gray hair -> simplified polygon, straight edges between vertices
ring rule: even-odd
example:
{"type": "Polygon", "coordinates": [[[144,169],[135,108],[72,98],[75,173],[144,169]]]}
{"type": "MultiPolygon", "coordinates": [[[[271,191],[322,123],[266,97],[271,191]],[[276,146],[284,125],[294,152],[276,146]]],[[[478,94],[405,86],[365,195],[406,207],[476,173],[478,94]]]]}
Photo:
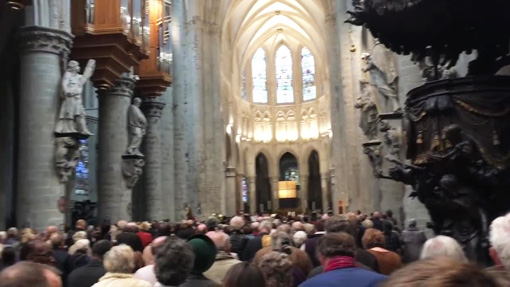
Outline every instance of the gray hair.
{"type": "Polygon", "coordinates": [[[238,216],[234,216],[230,221],[230,227],[237,230],[242,228],[244,224],[244,219],[242,217],[238,216]]]}
{"type": "Polygon", "coordinates": [[[134,271],[135,265],[135,261],[134,252],[131,247],[122,243],[121,245],[113,247],[105,254],[104,259],[104,266],[107,272],[116,273],[126,273],[130,274],[134,271]]]}
{"type": "Polygon", "coordinates": [[[462,262],[467,263],[468,261],[459,243],[454,239],[450,237],[442,235],[439,235],[426,241],[421,252],[420,259],[432,258],[437,257],[444,256],[462,262]]]}
{"type": "Polygon", "coordinates": [[[303,231],[298,231],[293,235],[293,239],[294,243],[298,248],[301,247],[301,246],[307,238],[307,233],[303,231]]]}
{"type": "Polygon", "coordinates": [[[272,228],[272,223],[269,221],[265,220],[261,222],[258,228],[259,231],[264,231],[264,229],[268,232],[270,232],[272,228]]]}
{"type": "Polygon", "coordinates": [[[183,283],[191,272],[194,262],[195,256],[191,247],[187,242],[174,236],[170,236],[161,251],[156,256],[155,272],[158,282],[164,285],[177,286],[183,283]]]}
{"type": "Polygon", "coordinates": [[[262,257],[261,261],[258,265],[264,275],[266,282],[266,287],[288,287],[292,286],[293,277],[292,272],[292,264],[288,255],[283,253],[277,252],[270,252],[262,257]]]}
{"type": "Polygon", "coordinates": [[[278,232],[274,232],[271,236],[271,244],[272,250],[277,251],[283,251],[284,248],[291,246],[292,242],[292,240],[289,234],[285,232],[281,231],[276,231],[278,232]]]}

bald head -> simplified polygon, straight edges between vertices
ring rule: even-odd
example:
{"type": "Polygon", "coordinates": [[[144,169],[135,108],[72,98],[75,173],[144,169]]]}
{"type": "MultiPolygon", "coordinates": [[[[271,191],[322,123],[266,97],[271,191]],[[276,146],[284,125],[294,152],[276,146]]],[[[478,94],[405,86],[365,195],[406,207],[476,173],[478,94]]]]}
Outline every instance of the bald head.
{"type": "Polygon", "coordinates": [[[197,227],[197,233],[199,234],[203,234],[207,233],[208,230],[207,225],[203,224],[199,224],[197,227]]]}
{"type": "Polygon", "coordinates": [[[14,265],[3,270],[0,274],[0,287],[61,287],[62,284],[59,271],[46,265],[26,261],[22,261],[14,265]]]}
{"type": "Polygon", "coordinates": [[[219,251],[224,251],[229,252],[230,250],[230,242],[229,237],[227,234],[222,231],[216,231],[214,232],[208,232],[207,235],[214,243],[216,247],[219,251]]]}
{"type": "Polygon", "coordinates": [[[48,226],[46,230],[46,234],[47,238],[51,238],[50,237],[52,234],[57,233],[59,232],[58,228],[55,226],[48,226]]]}
{"type": "Polygon", "coordinates": [[[297,222],[292,223],[292,228],[295,232],[298,231],[305,231],[305,229],[303,223],[299,221],[295,221],[297,222]]]}
{"type": "Polygon", "coordinates": [[[377,211],[373,213],[373,218],[376,219],[381,219],[381,213],[378,211],[377,211]]]}

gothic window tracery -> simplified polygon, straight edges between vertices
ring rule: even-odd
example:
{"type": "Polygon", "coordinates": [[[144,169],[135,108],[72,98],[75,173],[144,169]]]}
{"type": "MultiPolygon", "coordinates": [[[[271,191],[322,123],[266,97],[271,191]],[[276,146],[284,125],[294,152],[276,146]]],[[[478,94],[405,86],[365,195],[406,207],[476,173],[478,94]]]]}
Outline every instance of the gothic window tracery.
{"type": "Polygon", "coordinates": [[[314,58],[312,54],[308,48],[304,47],[302,50],[301,55],[302,82],[303,88],[303,101],[314,100],[316,97],[315,70],[315,65],[314,58]]]}
{"type": "Polygon", "coordinates": [[[268,103],[267,80],[267,72],[266,55],[265,51],[261,48],[259,48],[252,58],[252,62],[253,88],[252,94],[253,102],[258,103],[268,103]]]}
{"type": "Polygon", "coordinates": [[[277,94],[276,92],[277,103],[294,103],[293,85],[292,87],[293,80],[292,67],[292,57],[290,49],[286,45],[282,45],[276,52],[275,61],[276,74],[277,84],[277,94]]]}
{"type": "Polygon", "coordinates": [[[246,74],[246,70],[243,70],[241,74],[241,96],[243,100],[247,100],[247,85],[246,74]]]}

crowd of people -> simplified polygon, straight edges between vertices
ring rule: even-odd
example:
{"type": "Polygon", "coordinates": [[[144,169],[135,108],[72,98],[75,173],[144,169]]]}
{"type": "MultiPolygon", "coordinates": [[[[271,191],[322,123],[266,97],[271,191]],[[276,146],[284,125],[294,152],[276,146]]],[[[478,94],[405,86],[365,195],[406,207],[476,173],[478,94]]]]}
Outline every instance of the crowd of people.
{"type": "Polygon", "coordinates": [[[337,287],[341,286],[364,287],[376,286],[389,287],[419,286],[444,287],[468,286],[493,287],[510,286],[510,281],[507,274],[510,270],[510,214],[496,219],[491,224],[489,254],[495,266],[480,266],[466,258],[462,246],[452,238],[442,235],[428,239],[423,231],[418,229],[415,220],[409,219],[403,231],[389,210],[384,214],[377,212],[367,215],[360,212],[343,215],[282,216],[274,215],[240,215],[229,218],[214,216],[202,222],[192,219],[176,223],[167,222],[129,222],[121,220],[112,225],[90,226],[83,220],[78,220],[72,230],[60,230],[53,225],[42,231],[12,228],[0,233],[0,287],[135,287],[166,286],[197,287],[208,286],[243,287],[337,287]]]}

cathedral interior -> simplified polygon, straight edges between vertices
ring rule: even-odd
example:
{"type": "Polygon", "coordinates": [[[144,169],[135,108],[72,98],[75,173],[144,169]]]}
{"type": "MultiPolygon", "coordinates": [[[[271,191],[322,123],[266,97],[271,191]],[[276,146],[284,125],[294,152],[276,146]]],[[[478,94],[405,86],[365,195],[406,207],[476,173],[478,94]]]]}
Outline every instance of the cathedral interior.
{"type": "Polygon", "coordinates": [[[494,95],[494,101],[483,102],[475,92],[462,90],[473,83],[461,82],[469,76],[477,52],[461,51],[451,65],[436,66],[433,56],[417,58],[388,44],[392,39],[373,22],[357,23],[360,1],[325,0],[4,0],[0,6],[0,91],[3,101],[0,114],[0,230],[8,226],[43,228],[50,225],[62,226],[83,217],[94,223],[120,220],[181,220],[190,215],[205,219],[212,214],[265,213],[343,213],[360,210],[365,212],[392,210],[401,223],[405,218],[416,218],[422,228],[432,219],[437,225],[441,217],[433,212],[437,205],[420,191],[431,181],[437,181],[436,190],[465,195],[456,179],[470,176],[451,173],[452,168],[423,172],[423,165],[448,160],[443,166],[471,163],[483,157],[485,163],[477,171],[492,183],[500,178],[508,163],[509,123],[508,78],[485,78],[476,83],[479,93],[494,95]],[[430,99],[445,89],[437,83],[446,83],[451,91],[434,101],[430,99]],[[441,174],[426,182],[422,177],[433,172],[441,174]],[[445,117],[446,110],[454,110],[457,116],[445,117]],[[472,140],[460,135],[459,126],[472,140]],[[405,176],[413,172],[418,173],[412,180],[405,176]],[[479,153],[464,151],[473,146],[479,153]]]}

